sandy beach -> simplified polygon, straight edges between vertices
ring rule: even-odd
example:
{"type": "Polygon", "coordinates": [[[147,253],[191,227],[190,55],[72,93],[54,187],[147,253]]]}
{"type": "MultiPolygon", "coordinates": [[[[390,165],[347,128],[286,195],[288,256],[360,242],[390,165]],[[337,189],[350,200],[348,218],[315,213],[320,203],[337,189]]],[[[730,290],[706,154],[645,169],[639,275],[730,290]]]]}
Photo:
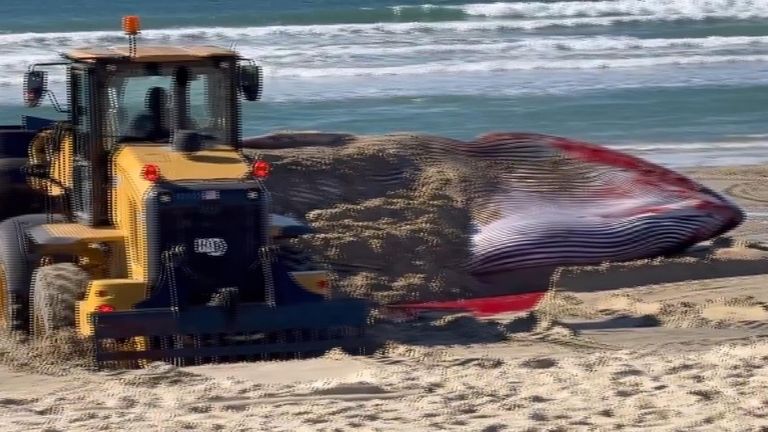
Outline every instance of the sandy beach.
{"type": "Polygon", "coordinates": [[[341,430],[572,431],[632,430],[685,431],[764,431],[768,422],[768,339],[768,246],[759,242],[768,240],[768,166],[697,169],[686,174],[734,198],[748,213],[748,222],[723,238],[678,257],[562,271],[553,290],[534,313],[524,316],[497,316],[481,320],[459,314],[427,317],[414,322],[378,322],[371,334],[388,345],[377,353],[355,357],[333,352],[319,359],[178,368],[160,363],[144,370],[91,372],[68,360],[52,362],[33,350],[14,352],[14,343],[6,340],[0,347],[0,429],[4,431],[88,431],[101,430],[172,431],[337,431],[341,430]]]}

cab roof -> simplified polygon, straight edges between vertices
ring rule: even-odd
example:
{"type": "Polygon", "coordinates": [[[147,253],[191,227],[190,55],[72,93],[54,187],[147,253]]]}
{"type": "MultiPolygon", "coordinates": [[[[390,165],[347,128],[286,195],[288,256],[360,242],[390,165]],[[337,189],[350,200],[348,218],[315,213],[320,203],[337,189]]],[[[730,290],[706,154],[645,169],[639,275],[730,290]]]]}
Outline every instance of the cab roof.
{"type": "Polygon", "coordinates": [[[136,53],[132,57],[128,46],[103,48],[104,47],[86,47],[74,49],[64,55],[68,60],[77,61],[124,60],[130,60],[140,62],[158,62],[191,61],[214,57],[238,57],[237,53],[232,50],[214,46],[140,46],[136,48],[136,53]]]}

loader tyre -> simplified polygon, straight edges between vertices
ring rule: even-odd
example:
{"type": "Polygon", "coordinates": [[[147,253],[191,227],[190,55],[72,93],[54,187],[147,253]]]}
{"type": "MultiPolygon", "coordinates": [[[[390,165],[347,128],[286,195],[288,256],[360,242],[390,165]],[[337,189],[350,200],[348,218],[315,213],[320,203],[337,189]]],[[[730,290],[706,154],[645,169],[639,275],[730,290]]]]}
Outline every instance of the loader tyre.
{"type": "Polygon", "coordinates": [[[84,298],[90,277],[86,271],[72,263],[59,263],[42,267],[36,270],[33,276],[32,289],[30,295],[30,299],[32,306],[32,333],[37,339],[58,331],[74,328],[76,321],[76,303],[84,298]]]}
{"type": "MultiPolygon", "coordinates": [[[[0,327],[8,330],[26,332],[30,328],[28,319],[29,313],[28,302],[32,269],[35,258],[30,249],[30,241],[27,237],[26,231],[35,226],[47,223],[50,217],[45,214],[29,214],[8,219],[0,223],[0,327]]],[[[62,221],[61,215],[56,215],[51,218],[55,221],[62,221]]]]}

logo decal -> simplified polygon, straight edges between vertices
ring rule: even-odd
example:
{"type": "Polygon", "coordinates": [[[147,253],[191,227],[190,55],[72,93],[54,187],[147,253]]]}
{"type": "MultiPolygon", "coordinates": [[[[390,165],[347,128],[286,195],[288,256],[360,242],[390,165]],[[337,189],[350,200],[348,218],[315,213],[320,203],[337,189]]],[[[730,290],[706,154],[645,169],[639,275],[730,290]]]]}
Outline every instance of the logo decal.
{"type": "Polygon", "coordinates": [[[228,251],[228,246],[224,239],[218,238],[208,238],[204,239],[195,239],[194,244],[194,252],[202,254],[206,254],[210,256],[222,256],[228,251]]]}

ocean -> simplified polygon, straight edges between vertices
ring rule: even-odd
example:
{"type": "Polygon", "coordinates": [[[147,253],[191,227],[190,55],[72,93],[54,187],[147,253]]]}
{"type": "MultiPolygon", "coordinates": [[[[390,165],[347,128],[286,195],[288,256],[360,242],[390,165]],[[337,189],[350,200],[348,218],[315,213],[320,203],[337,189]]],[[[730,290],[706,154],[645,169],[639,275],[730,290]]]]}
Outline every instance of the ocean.
{"type": "MultiPolygon", "coordinates": [[[[118,45],[127,43],[119,28],[123,14],[141,15],[143,30],[139,43],[207,43],[235,47],[264,66],[266,73],[264,100],[244,106],[244,134],[259,135],[281,130],[311,130],[359,133],[415,132],[468,139],[490,131],[540,132],[587,140],[623,150],[672,167],[756,163],[768,160],[768,0],[633,0],[469,2],[465,1],[371,0],[276,1],[216,0],[134,0],[129,2],[82,0],[3,0],[0,9],[0,123],[17,123],[21,114],[56,116],[50,106],[27,110],[21,105],[22,75],[30,63],[56,60],[62,50],[90,44],[118,45]]],[[[60,99],[66,95],[61,72],[51,71],[50,84],[60,99]]]]}

